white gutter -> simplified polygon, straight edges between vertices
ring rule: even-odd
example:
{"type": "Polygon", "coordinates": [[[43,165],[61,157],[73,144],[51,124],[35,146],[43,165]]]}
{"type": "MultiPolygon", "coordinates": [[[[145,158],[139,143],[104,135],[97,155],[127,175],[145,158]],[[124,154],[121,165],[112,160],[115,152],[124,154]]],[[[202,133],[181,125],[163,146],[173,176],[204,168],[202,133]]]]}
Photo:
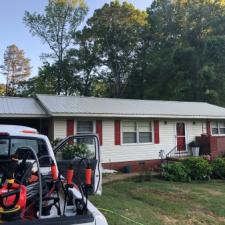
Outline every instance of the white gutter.
{"type": "Polygon", "coordinates": [[[175,118],[188,119],[225,119],[225,115],[212,116],[208,115],[171,115],[147,114],[114,114],[96,113],[51,113],[51,116],[54,117],[93,117],[112,118],[166,118],[171,119],[175,118]]]}
{"type": "Polygon", "coordinates": [[[33,114],[0,114],[0,118],[47,118],[52,116],[45,114],[47,115],[39,114],[41,115],[33,114]]]}

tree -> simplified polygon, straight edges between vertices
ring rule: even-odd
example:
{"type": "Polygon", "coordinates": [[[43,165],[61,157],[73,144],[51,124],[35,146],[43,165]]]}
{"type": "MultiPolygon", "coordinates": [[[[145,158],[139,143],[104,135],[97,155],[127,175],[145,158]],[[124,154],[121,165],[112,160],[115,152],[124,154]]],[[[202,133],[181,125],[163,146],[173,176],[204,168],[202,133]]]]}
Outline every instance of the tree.
{"type": "Polygon", "coordinates": [[[83,20],[87,12],[87,8],[83,0],[49,0],[49,2],[45,9],[45,14],[41,15],[43,14],[25,12],[24,21],[27,27],[29,27],[31,34],[40,37],[43,42],[47,43],[51,50],[52,50],[52,54],[45,56],[51,57],[56,59],[57,69],[57,74],[56,72],[57,80],[57,94],[62,94],[62,85],[61,83],[63,79],[63,63],[66,52],[72,41],[75,35],[77,28],[83,20]]]}
{"type": "Polygon", "coordinates": [[[80,94],[86,96],[91,96],[93,93],[93,89],[95,84],[96,79],[99,79],[99,73],[101,69],[99,67],[100,60],[97,55],[96,52],[95,46],[92,41],[87,38],[82,34],[80,32],[78,33],[77,34],[77,43],[79,44],[79,48],[69,50],[67,56],[67,60],[70,61],[71,66],[74,70],[74,74],[78,74],[76,75],[80,77],[80,94]]]}
{"type": "Polygon", "coordinates": [[[6,76],[6,95],[16,95],[17,90],[16,90],[20,82],[22,82],[28,78],[29,77],[31,68],[29,64],[30,60],[24,56],[24,51],[19,49],[15,44],[8,46],[4,54],[4,65],[1,66],[2,72],[2,74],[6,76]]]}
{"type": "Polygon", "coordinates": [[[113,1],[109,4],[105,4],[102,8],[95,11],[93,16],[87,20],[87,26],[83,29],[82,34],[88,41],[94,44],[95,53],[98,59],[100,59],[98,67],[99,66],[102,70],[100,75],[104,77],[108,87],[108,95],[112,97],[122,97],[126,88],[129,75],[132,70],[135,63],[137,50],[140,46],[140,34],[147,22],[147,16],[146,12],[138,10],[131,4],[124,2],[121,5],[119,1],[113,1]]]}
{"type": "Polygon", "coordinates": [[[0,84],[0,96],[4,96],[5,95],[6,87],[4,84],[0,84]]]}
{"type": "Polygon", "coordinates": [[[148,29],[144,33],[144,37],[149,37],[149,41],[144,49],[147,53],[143,61],[142,53],[137,58],[138,66],[134,70],[143,70],[143,68],[147,68],[143,74],[134,71],[132,76],[130,76],[129,83],[131,87],[129,94],[144,98],[156,99],[177,100],[202,101],[209,101],[214,103],[223,104],[224,98],[224,81],[225,71],[223,65],[214,59],[209,53],[208,48],[213,46],[212,43],[217,43],[217,49],[214,49],[214,54],[219,51],[223,55],[223,41],[218,37],[225,34],[224,26],[220,26],[225,22],[224,6],[223,8],[220,1],[195,0],[191,1],[179,1],[155,0],[147,11],[148,13],[148,29]],[[143,91],[142,96],[136,95],[143,91]],[[211,45],[208,44],[211,39],[211,45]]]}
{"type": "MultiPolygon", "coordinates": [[[[39,70],[38,76],[32,78],[25,82],[21,83],[20,87],[19,88],[21,97],[22,96],[33,96],[36,94],[57,94],[57,77],[56,75],[59,69],[57,64],[56,63],[50,64],[46,62],[39,70]]],[[[63,77],[63,79],[61,79],[61,93],[64,95],[72,95],[80,93],[80,80],[79,76],[74,75],[74,71],[69,63],[65,58],[62,63],[63,77]]]]}

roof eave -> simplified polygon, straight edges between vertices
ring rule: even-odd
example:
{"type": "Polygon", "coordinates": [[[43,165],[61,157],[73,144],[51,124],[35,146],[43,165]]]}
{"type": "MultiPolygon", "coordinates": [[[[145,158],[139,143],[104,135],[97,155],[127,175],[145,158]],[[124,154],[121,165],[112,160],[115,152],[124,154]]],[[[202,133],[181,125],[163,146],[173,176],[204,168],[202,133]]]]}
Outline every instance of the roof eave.
{"type": "Polygon", "coordinates": [[[37,114],[32,114],[34,115],[30,114],[0,114],[0,118],[46,118],[50,117],[49,115],[37,114]]]}
{"type": "Polygon", "coordinates": [[[52,117],[93,117],[112,118],[158,118],[167,119],[165,118],[171,119],[175,118],[184,119],[225,119],[225,115],[212,116],[208,115],[169,115],[151,114],[113,114],[95,113],[50,113],[52,117]]]}

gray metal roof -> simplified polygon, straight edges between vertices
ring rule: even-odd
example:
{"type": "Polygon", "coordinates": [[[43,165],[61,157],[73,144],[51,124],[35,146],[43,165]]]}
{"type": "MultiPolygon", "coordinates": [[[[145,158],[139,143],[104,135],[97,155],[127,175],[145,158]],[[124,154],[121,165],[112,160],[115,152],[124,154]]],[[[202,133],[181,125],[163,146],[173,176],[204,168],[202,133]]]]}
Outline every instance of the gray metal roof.
{"type": "Polygon", "coordinates": [[[87,97],[67,96],[41,95],[37,95],[37,98],[50,115],[55,116],[80,116],[113,117],[134,117],[165,118],[206,118],[225,119],[225,108],[210,104],[202,102],[190,102],[168,101],[137,100],[122,99],[102,98],[87,97]]]}
{"type": "Polygon", "coordinates": [[[32,117],[32,118],[37,117],[42,117],[47,116],[46,112],[44,110],[38,103],[34,98],[30,98],[12,97],[0,97],[0,117],[23,117],[27,118],[32,117]]]}

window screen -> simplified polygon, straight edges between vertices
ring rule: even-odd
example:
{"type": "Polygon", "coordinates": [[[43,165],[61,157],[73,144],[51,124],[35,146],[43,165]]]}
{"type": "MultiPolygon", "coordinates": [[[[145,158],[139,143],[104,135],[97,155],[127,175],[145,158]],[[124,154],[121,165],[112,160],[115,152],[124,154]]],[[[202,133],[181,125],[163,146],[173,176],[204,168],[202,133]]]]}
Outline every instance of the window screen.
{"type": "Polygon", "coordinates": [[[93,121],[77,121],[77,133],[93,133],[93,121]]]}
{"type": "Polygon", "coordinates": [[[149,121],[124,121],[122,126],[123,136],[123,143],[151,143],[152,141],[152,129],[151,122],[149,121]]]}
{"type": "Polygon", "coordinates": [[[138,122],[138,126],[139,138],[139,142],[142,143],[147,143],[152,142],[152,136],[151,123],[149,122],[138,122]]]}
{"type": "Polygon", "coordinates": [[[130,121],[124,121],[123,124],[123,143],[135,143],[137,142],[136,127],[136,122],[130,121]]]}

